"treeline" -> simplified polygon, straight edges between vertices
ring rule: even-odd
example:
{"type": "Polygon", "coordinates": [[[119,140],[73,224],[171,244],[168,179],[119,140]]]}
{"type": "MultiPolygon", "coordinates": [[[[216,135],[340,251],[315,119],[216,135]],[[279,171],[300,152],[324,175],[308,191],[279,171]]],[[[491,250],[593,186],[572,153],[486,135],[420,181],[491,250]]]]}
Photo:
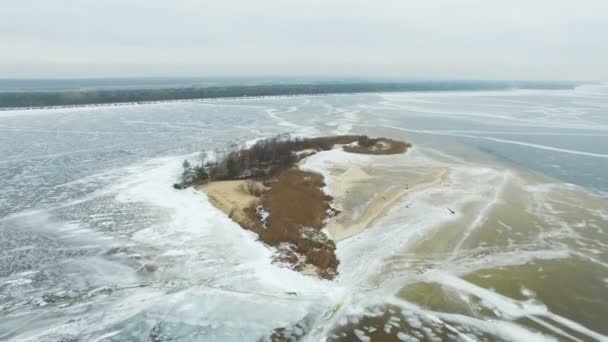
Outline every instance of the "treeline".
{"type": "Polygon", "coordinates": [[[154,89],[125,89],[103,90],[65,91],[4,92],[0,92],[0,108],[33,107],[83,105],[98,104],[151,102],[155,101],[184,100],[215,98],[259,96],[303,95],[343,93],[386,92],[417,91],[451,91],[502,90],[515,88],[530,89],[570,89],[574,87],[575,83],[535,82],[477,81],[413,81],[411,82],[379,82],[333,83],[289,84],[253,85],[240,86],[236,85],[201,87],[189,87],[154,89]]]}
{"type": "Polygon", "coordinates": [[[192,163],[186,160],[183,164],[183,171],[179,183],[175,183],[174,187],[180,189],[196,184],[202,184],[210,181],[247,179],[254,178],[262,179],[272,176],[277,171],[293,165],[306,154],[297,153],[311,149],[316,151],[329,150],[336,144],[348,144],[359,141],[368,145],[370,139],[365,135],[348,135],[312,138],[299,138],[286,135],[280,135],[275,137],[260,140],[248,148],[240,148],[234,145],[225,151],[215,151],[213,157],[211,153],[207,151],[201,152],[198,162],[192,163]]]}

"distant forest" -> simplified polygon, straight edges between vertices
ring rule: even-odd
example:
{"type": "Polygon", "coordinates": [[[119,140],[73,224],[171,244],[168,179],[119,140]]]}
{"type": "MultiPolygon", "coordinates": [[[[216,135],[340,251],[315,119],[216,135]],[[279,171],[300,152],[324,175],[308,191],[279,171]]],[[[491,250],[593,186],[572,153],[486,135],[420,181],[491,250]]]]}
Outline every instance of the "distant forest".
{"type": "Polygon", "coordinates": [[[48,91],[18,91],[0,92],[0,108],[11,108],[65,106],[122,103],[138,103],[160,101],[239,97],[330,94],[341,93],[392,92],[415,91],[465,91],[523,89],[570,89],[574,87],[575,83],[555,82],[527,82],[485,81],[415,81],[411,82],[391,82],[379,83],[373,82],[339,83],[285,84],[235,85],[200,87],[182,87],[159,89],[131,89],[48,91]]]}

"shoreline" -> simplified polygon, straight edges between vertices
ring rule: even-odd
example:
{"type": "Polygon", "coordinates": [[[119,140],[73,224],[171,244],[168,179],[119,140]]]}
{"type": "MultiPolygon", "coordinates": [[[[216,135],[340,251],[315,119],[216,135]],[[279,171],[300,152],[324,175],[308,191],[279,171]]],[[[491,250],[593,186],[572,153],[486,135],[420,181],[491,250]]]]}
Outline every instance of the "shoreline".
{"type": "Polygon", "coordinates": [[[214,181],[195,186],[196,190],[206,193],[211,204],[245,229],[252,231],[258,235],[259,239],[273,248],[275,252],[274,263],[303,273],[332,280],[336,275],[339,262],[334,255],[337,243],[364,232],[377,220],[383,217],[405,196],[444,183],[450,173],[448,167],[439,163],[428,165],[421,161],[408,165],[401,158],[411,159],[403,151],[394,154],[393,147],[401,145],[384,146],[392,140],[381,140],[367,153],[351,152],[364,146],[338,144],[328,150],[316,151],[304,150],[304,156],[292,167],[279,172],[272,181],[234,180],[214,181]],[[390,152],[382,154],[383,149],[390,152]]]}
{"type": "Polygon", "coordinates": [[[574,89],[578,84],[574,82],[563,82],[520,81],[515,84],[511,81],[387,81],[381,82],[288,83],[284,84],[259,84],[241,85],[185,87],[140,88],[94,89],[85,90],[77,89],[16,91],[14,90],[0,91],[0,101],[5,93],[18,98],[14,99],[9,96],[7,100],[9,105],[0,108],[0,110],[23,109],[34,109],[60,107],[112,105],[127,103],[156,103],[166,101],[194,101],[206,99],[297,96],[338,95],[413,92],[495,91],[504,91],[511,90],[515,86],[528,90],[563,90],[574,89]],[[65,100],[71,95],[82,103],[70,103],[65,100]],[[122,96],[126,101],[107,101],[109,97],[114,98],[122,96]],[[63,98],[44,99],[45,96],[58,96],[63,98]],[[42,104],[46,101],[56,104],[42,104]]]}

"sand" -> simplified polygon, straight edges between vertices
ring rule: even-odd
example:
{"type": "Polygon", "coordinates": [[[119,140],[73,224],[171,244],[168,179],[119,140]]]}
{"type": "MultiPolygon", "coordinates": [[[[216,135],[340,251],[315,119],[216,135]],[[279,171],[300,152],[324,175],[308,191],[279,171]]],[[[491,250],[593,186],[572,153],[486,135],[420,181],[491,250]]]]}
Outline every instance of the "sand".
{"type": "MultiPolygon", "coordinates": [[[[352,166],[333,181],[329,187],[330,193],[334,198],[335,206],[342,210],[342,215],[328,223],[327,228],[331,238],[335,241],[340,241],[360,233],[372,225],[375,220],[381,217],[397,203],[408,194],[441,184],[447,177],[449,168],[442,166],[428,167],[424,177],[413,177],[408,180],[389,175],[377,168],[368,168],[366,173],[360,166],[352,166]],[[359,213],[354,213],[353,206],[345,202],[352,197],[372,198],[363,205],[359,213]],[[361,189],[361,183],[365,183],[366,187],[372,190],[361,189]]],[[[409,167],[403,167],[404,173],[409,167]]]]}
{"type": "Polygon", "coordinates": [[[246,187],[246,181],[242,180],[234,181],[218,181],[196,186],[196,189],[206,193],[211,204],[229,216],[229,217],[242,226],[252,226],[255,224],[245,212],[246,209],[260,202],[259,198],[249,193],[246,187]]]}

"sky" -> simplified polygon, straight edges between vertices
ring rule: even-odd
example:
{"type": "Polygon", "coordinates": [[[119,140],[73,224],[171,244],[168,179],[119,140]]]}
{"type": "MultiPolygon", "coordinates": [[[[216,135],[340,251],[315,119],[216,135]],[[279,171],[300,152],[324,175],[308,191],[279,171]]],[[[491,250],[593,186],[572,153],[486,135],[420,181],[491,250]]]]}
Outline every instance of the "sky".
{"type": "Polygon", "coordinates": [[[0,78],[47,78],[213,76],[291,76],[417,79],[582,80],[608,80],[608,0],[272,0],[52,0],[0,0],[0,78]]]}

